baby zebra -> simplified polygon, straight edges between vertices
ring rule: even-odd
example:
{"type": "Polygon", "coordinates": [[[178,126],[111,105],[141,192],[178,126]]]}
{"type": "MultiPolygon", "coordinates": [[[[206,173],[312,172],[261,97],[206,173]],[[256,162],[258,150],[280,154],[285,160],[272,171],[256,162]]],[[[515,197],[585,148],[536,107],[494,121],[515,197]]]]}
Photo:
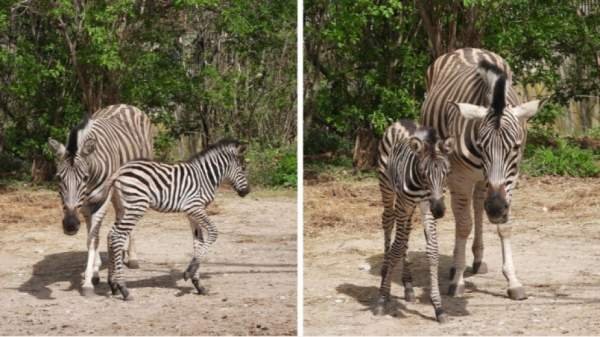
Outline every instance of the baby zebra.
{"type": "Polygon", "coordinates": [[[437,320],[443,323],[447,318],[442,309],[438,283],[438,246],[435,219],[443,217],[445,209],[443,198],[446,178],[449,171],[449,162],[448,157],[453,147],[453,138],[442,140],[438,138],[435,130],[427,127],[418,127],[413,121],[403,120],[391,125],[385,132],[379,147],[379,181],[384,207],[382,222],[384,233],[384,261],[381,272],[382,280],[374,314],[380,315],[384,314],[390,295],[392,276],[394,268],[399,261],[402,268],[402,279],[405,290],[405,299],[411,303],[416,299],[412,285],[412,278],[406,258],[409,237],[412,227],[411,218],[418,203],[424,223],[424,229],[426,241],[426,252],[429,262],[431,286],[431,300],[434,307],[437,320]],[[391,233],[396,225],[395,238],[390,248],[391,233]]]}
{"type": "Polygon", "coordinates": [[[123,252],[127,239],[138,221],[149,208],[162,212],[185,212],[189,219],[193,235],[193,257],[183,276],[186,281],[190,278],[198,293],[202,294],[206,290],[199,284],[199,267],[200,259],[217,239],[217,229],[207,216],[206,207],[213,201],[216,190],[223,180],[229,180],[240,197],[244,197],[250,190],[246,175],[244,154],[247,146],[236,140],[223,140],[211,145],[188,161],[172,165],[153,161],[143,160],[130,161],[119,169],[113,177],[112,199],[116,212],[116,221],[108,235],[108,249],[109,255],[108,282],[114,296],[119,290],[125,300],[129,297],[123,274],[123,252]],[[205,229],[207,236],[202,234],[205,229]]]}

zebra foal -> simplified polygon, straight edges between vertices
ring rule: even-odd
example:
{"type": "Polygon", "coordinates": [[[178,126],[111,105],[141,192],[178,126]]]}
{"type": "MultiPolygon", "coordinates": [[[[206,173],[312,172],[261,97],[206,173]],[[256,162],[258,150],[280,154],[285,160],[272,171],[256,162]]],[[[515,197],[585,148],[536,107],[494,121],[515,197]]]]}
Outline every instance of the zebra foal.
{"type": "MultiPolygon", "coordinates": [[[[84,216],[87,227],[87,243],[88,255],[82,288],[82,295],[94,295],[94,285],[99,283],[99,272],[101,261],[98,248],[100,227],[109,203],[109,179],[114,172],[127,161],[137,158],[153,158],[153,140],[150,120],[143,112],[134,106],[119,104],[109,106],[94,113],[90,118],[86,118],[70,132],[66,146],[49,137],[49,146],[55,153],[60,196],[63,208],[63,230],[66,235],[75,235],[80,227],[78,211],[84,216]]],[[[128,267],[138,268],[133,239],[130,239],[128,254],[128,267]]]]}
{"type": "Polygon", "coordinates": [[[379,159],[378,164],[379,182],[384,208],[382,219],[382,226],[384,230],[384,261],[381,272],[382,279],[375,312],[378,316],[384,314],[389,301],[394,267],[400,262],[402,269],[402,279],[405,290],[405,299],[410,302],[416,301],[412,283],[412,278],[406,258],[409,236],[412,229],[411,218],[418,203],[421,211],[426,241],[426,254],[429,261],[431,289],[430,297],[436,314],[436,319],[440,322],[445,322],[447,316],[442,309],[438,281],[438,266],[439,262],[436,219],[444,216],[445,208],[443,198],[446,179],[449,169],[448,155],[452,152],[454,139],[450,138],[443,140],[439,138],[435,130],[427,127],[418,127],[413,121],[403,120],[391,125],[385,132],[379,147],[379,159]],[[394,240],[390,247],[391,236],[394,226],[396,230],[394,240]]]}
{"type": "Polygon", "coordinates": [[[190,278],[199,295],[206,292],[199,282],[199,268],[200,258],[205,255],[209,247],[216,241],[218,231],[207,215],[206,208],[214,199],[217,188],[225,180],[230,181],[240,197],[244,197],[250,190],[245,170],[245,161],[244,156],[246,145],[234,140],[223,140],[210,146],[186,162],[172,165],[158,162],[142,160],[129,162],[120,168],[113,178],[112,189],[112,201],[116,211],[116,220],[108,235],[108,248],[109,258],[108,281],[114,296],[118,290],[126,301],[130,295],[124,280],[122,254],[125,243],[138,221],[145,213],[150,208],[160,212],[184,212],[188,217],[193,235],[193,257],[183,276],[186,281],[190,278]],[[203,230],[207,232],[205,237],[203,230]]]}

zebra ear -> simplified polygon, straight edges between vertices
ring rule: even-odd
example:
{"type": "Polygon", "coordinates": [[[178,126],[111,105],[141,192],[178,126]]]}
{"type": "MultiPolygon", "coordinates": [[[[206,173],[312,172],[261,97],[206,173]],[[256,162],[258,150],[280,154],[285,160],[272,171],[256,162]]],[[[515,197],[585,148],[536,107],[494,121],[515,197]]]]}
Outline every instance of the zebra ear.
{"type": "Polygon", "coordinates": [[[245,153],[247,149],[247,144],[245,143],[240,143],[238,146],[238,154],[241,155],[245,154],[245,153]]]}
{"type": "Polygon", "coordinates": [[[515,115],[520,121],[527,120],[535,115],[539,109],[540,105],[540,100],[532,100],[534,101],[527,102],[513,108],[513,112],[515,115]]]}
{"type": "Polygon", "coordinates": [[[61,143],[51,138],[48,138],[48,143],[50,148],[54,153],[57,158],[62,158],[64,155],[66,151],[65,146],[61,143]]]}
{"type": "Polygon", "coordinates": [[[96,148],[96,139],[93,137],[88,137],[85,141],[81,150],[81,155],[85,157],[86,156],[90,155],[96,148]]]}
{"type": "Polygon", "coordinates": [[[409,140],[409,145],[413,152],[418,153],[419,153],[423,150],[424,146],[422,140],[417,137],[411,137],[409,140]]]}
{"type": "Polygon", "coordinates": [[[455,106],[459,111],[464,118],[468,120],[477,119],[482,119],[486,116],[488,112],[488,108],[482,107],[484,106],[475,105],[467,103],[459,103],[451,102],[451,104],[455,106]]]}
{"type": "Polygon", "coordinates": [[[447,155],[453,152],[454,148],[455,141],[453,137],[450,137],[440,143],[440,148],[441,152],[447,155]]]}

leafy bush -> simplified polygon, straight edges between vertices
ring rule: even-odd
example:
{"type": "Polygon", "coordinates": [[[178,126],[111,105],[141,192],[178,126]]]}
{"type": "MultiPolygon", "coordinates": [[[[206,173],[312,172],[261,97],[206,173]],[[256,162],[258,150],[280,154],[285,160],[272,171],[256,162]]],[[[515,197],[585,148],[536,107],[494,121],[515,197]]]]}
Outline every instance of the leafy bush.
{"type": "Polygon", "coordinates": [[[281,147],[263,146],[256,144],[250,144],[246,159],[249,163],[247,168],[251,185],[278,187],[295,188],[297,184],[297,162],[296,149],[295,145],[290,145],[281,147]]]}
{"type": "Polygon", "coordinates": [[[341,153],[350,154],[352,151],[352,144],[350,140],[326,129],[322,128],[312,128],[306,131],[304,138],[304,155],[315,155],[328,152],[335,153],[341,153]]]}
{"type": "Polygon", "coordinates": [[[598,164],[599,158],[594,155],[592,151],[579,148],[571,145],[562,139],[558,139],[556,147],[541,146],[541,147],[528,146],[525,154],[526,158],[523,163],[523,171],[533,176],[550,175],[565,175],[577,177],[583,177],[598,176],[600,173],[600,168],[598,164]]]}

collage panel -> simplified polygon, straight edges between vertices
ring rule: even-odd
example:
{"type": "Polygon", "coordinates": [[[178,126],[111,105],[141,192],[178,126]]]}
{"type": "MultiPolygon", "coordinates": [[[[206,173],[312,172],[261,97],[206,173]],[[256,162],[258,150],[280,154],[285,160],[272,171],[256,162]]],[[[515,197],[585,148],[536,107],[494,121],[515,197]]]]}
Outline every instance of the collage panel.
{"type": "Polygon", "coordinates": [[[0,335],[297,335],[297,204],[296,1],[259,2],[251,1],[90,1],[5,1],[0,4],[0,291],[0,335]]]}
{"type": "Polygon", "coordinates": [[[600,125],[598,37],[600,7],[596,1],[329,1],[305,0],[304,5],[304,239],[304,335],[598,335],[600,327],[594,313],[600,310],[597,249],[600,230],[598,129],[600,125]]]}

